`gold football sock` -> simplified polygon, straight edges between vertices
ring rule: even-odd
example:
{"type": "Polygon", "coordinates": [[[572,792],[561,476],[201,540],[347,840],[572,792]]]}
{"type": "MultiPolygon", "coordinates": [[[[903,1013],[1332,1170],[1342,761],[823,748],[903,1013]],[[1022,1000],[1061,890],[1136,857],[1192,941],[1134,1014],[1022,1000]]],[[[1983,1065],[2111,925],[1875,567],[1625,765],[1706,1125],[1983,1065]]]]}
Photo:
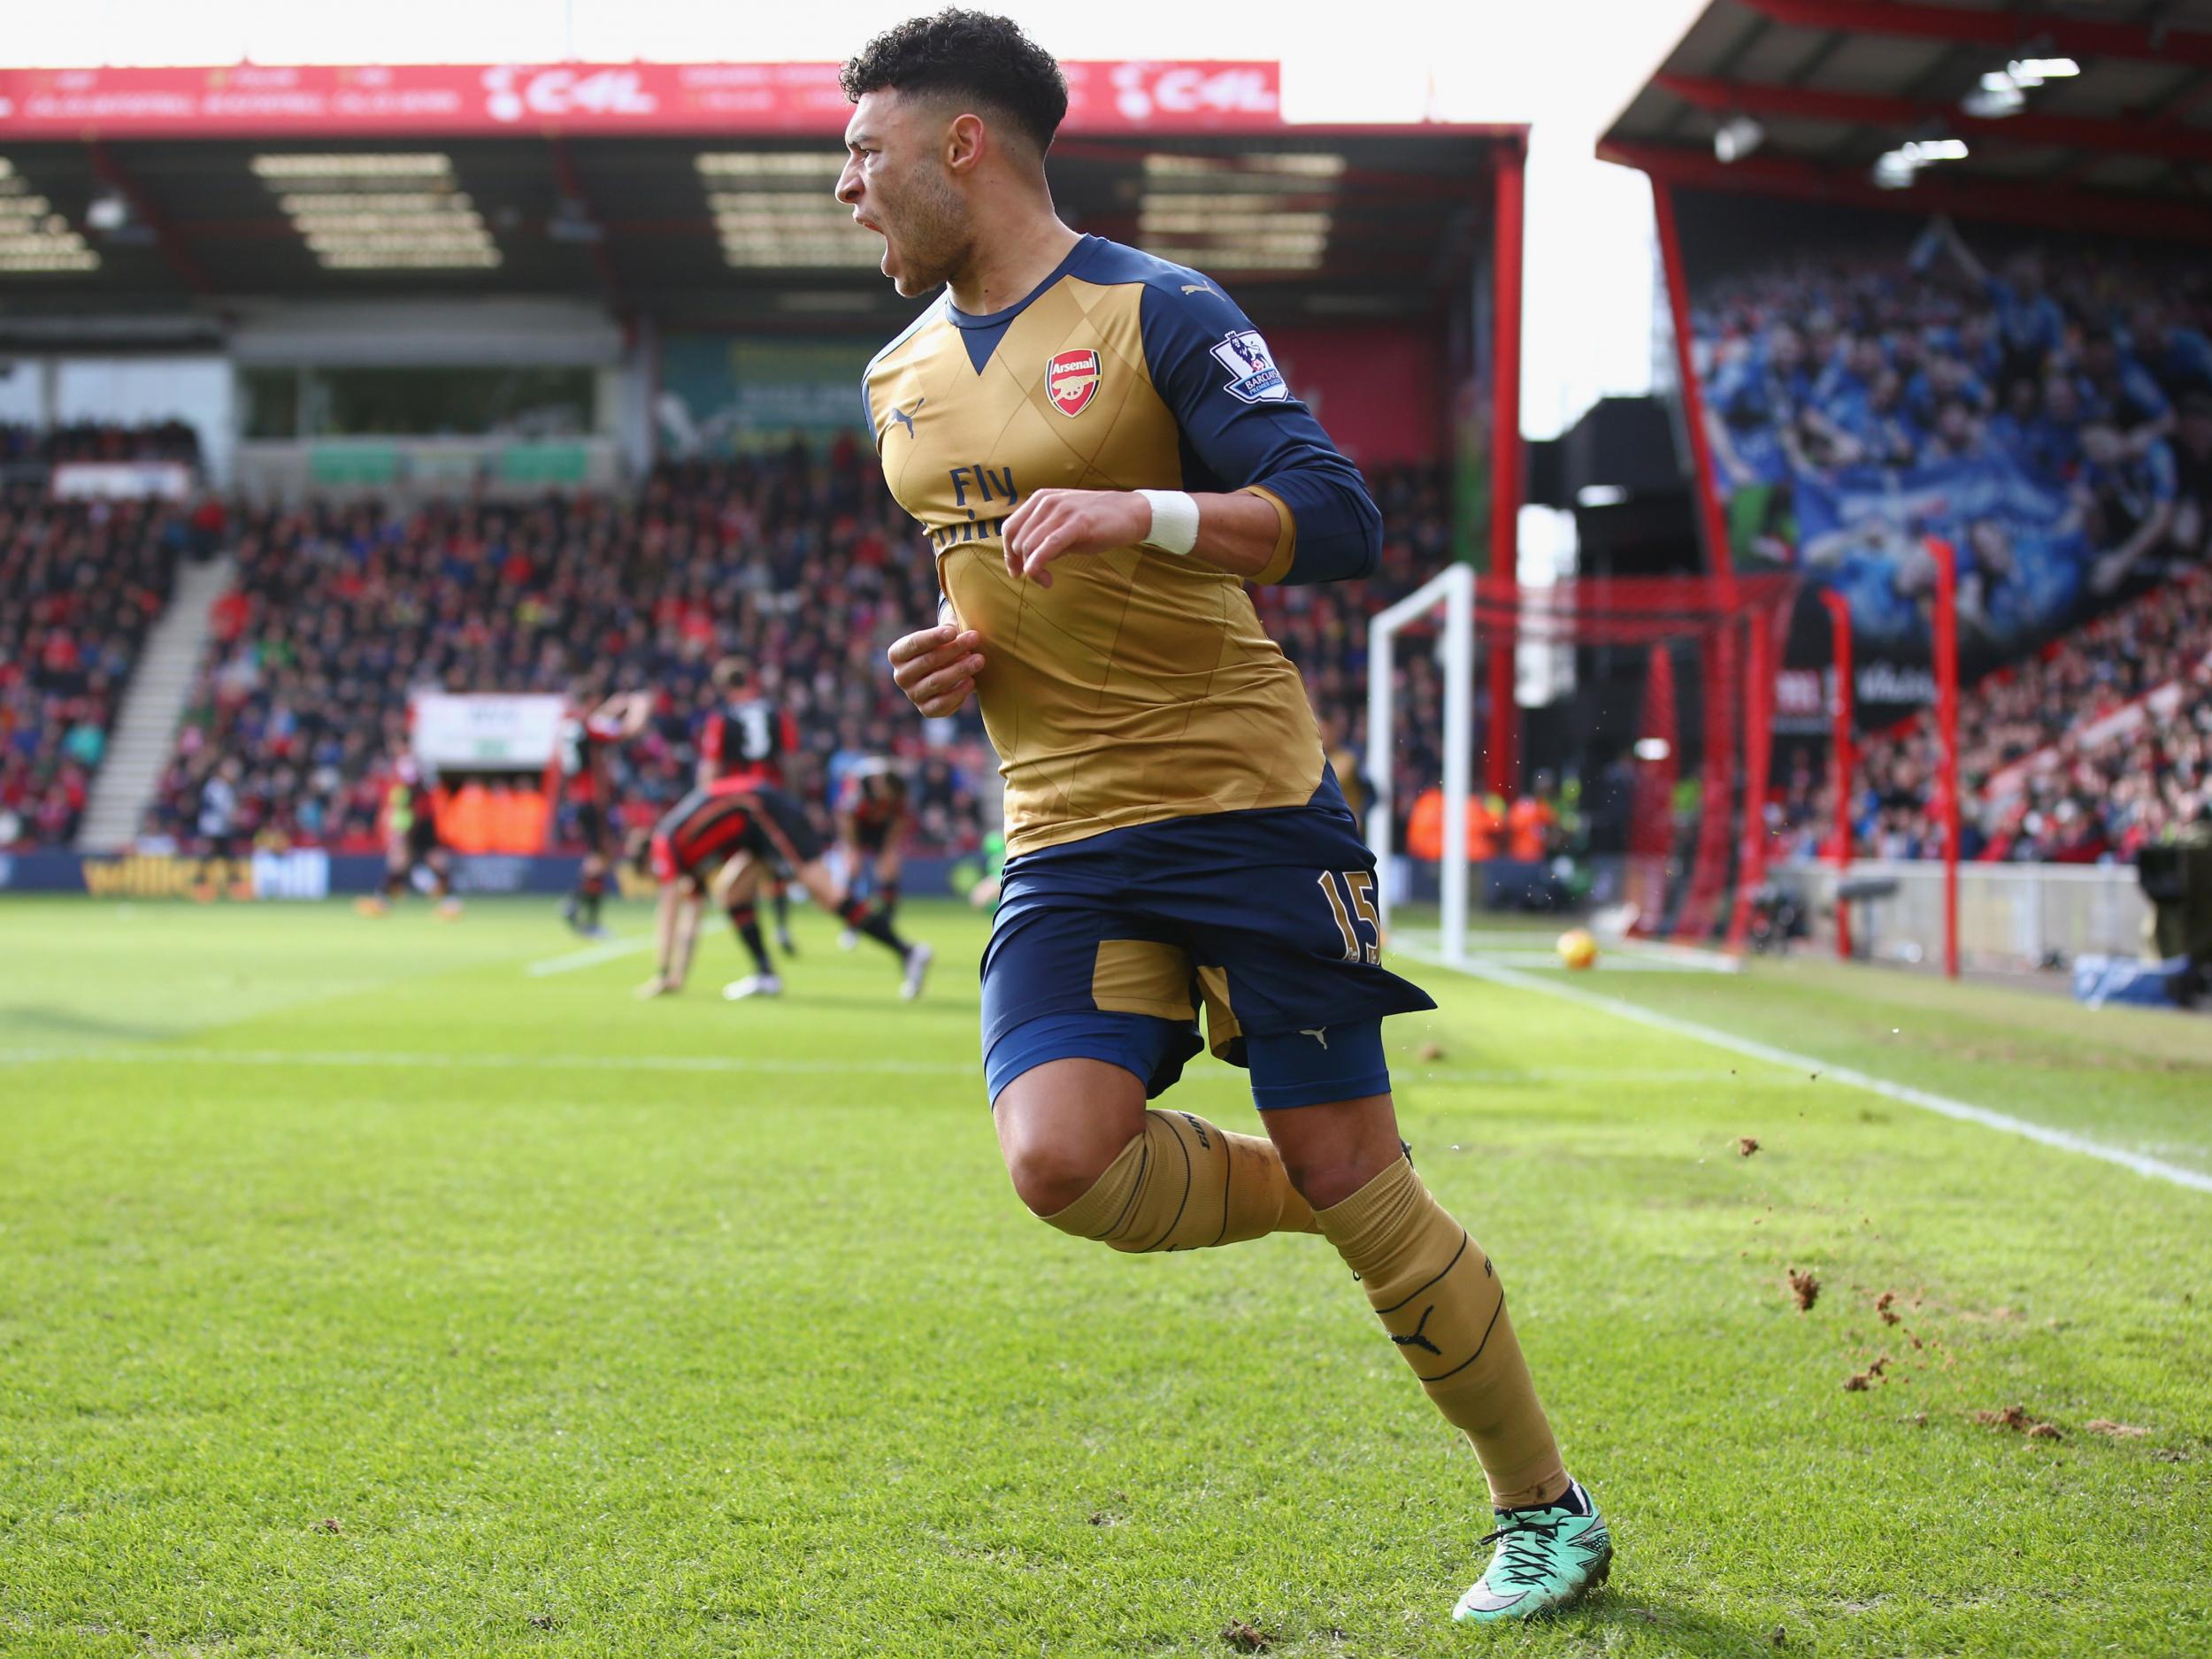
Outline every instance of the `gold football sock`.
{"type": "Polygon", "coordinates": [[[1357,1277],[1387,1331],[1443,1417],[1469,1436],[1488,1479],[1494,1508],[1531,1508],[1555,1500],[1570,1484],[1507,1313],[1502,1288],[1480,1246],[1431,1196],[1407,1159],[1401,1158],[1348,1198],[1317,1213],[1318,1225],[1357,1277]]]}
{"type": "Polygon", "coordinates": [[[1271,1142],[1265,1138],[1231,1133],[1186,1112],[1147,1110],[1144,1130],[1132,1140],[1082,1198],[1045,1219],[1063,1231],[1133,1253],[1203,1248],[1255,1239],[1273,1232],[1318,1232],[1311,1209],[1295,1191],[1271,1142]]]}

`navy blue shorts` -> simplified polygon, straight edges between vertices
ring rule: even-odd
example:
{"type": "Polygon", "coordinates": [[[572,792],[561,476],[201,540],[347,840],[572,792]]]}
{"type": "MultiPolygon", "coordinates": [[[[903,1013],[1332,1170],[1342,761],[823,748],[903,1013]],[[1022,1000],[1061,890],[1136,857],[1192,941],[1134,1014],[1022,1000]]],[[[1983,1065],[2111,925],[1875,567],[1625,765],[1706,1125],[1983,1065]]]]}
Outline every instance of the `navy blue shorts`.
{"type": "Polygon", "coordinates": [[[1191,817],[1111,832],[1009,861],[982,970],[982,1041],[992,1094],[1021,1069],[1067,1056],[1110,1059],[1145,1078],[1149,1096],[1164,1092],[1202,1047],[1252,1072],[1256,1101],[1264,1107],[1315,1103],[1386,1091],[1378,1023],[1384,1016],[1434,1008],[1428,995],[1381,966],[1374,863],[1332,777],[1308,807],[1191,817]]]}

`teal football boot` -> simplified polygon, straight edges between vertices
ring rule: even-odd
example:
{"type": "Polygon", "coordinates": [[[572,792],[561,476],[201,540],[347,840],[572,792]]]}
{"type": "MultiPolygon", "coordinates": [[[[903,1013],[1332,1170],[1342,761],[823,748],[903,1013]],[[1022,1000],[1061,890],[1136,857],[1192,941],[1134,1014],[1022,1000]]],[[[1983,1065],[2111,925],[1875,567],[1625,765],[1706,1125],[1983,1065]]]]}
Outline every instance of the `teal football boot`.
{"type": "Polygon", "coordinates": [[[1575,1481],[1556,1504],[1542,1508],[1496,1511],[1497,1529],[1478,1542],[1496,1544],[1496,1550],[1484,1575],[1459,1599],[1452,1617],[1462,1623],[1526,1619],[1570,1607],[1607,1580],[1613,1553],[1609,1532],[1586,1489],[1575,1481]]]}

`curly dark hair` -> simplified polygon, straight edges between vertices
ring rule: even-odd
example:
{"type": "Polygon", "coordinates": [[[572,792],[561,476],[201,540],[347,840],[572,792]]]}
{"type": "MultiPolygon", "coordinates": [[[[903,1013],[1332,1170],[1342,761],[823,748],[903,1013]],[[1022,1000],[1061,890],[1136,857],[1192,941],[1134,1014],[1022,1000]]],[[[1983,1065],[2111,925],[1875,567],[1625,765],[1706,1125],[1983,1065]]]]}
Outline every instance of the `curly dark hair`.
{"type": "Polygon", "coordinates": [[[952,6],[935,14],[910,19],[875,37],[841,67],[841,87],[854,104],[867,93],[885,88],[918,94],[946,94],[969,99],[1006,117],[1042,151],[1048,148],[1069,106],[1066,83],[1056,59],[1030,39],[1011,19],[952,6]]]}

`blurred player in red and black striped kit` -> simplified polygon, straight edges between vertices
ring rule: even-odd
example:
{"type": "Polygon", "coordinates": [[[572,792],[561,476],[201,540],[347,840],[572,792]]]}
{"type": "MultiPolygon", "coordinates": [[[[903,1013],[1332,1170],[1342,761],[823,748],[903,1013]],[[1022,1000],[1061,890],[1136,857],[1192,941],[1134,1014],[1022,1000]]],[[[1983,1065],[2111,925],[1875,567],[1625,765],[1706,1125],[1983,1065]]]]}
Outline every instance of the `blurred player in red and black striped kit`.
{"type": "MultiPolygon", "coordinates": [[[[907,780],[890,761],[879,758],[866,760],[848,775],[838,798],[837,834],[844,852],[850,893],[876,902],[887,921],[895,913],[899,898],[902,844],[911,820],[907,780]]],[[[839,942],[847,949],[854,948],[857,936],[849,927],[839,942]]]]}
{"type": "Polygon", "coordinates": [[[557,758],[567,799],[576,806],[579,834],[586,850],[576,888],[563,903],[562,917],[576,931],[592,938],[604,936],[599,916],[610,873],[620,848],[609,757],[612,747],[640,733],[651,717],[654,697],[647,692],[617,693],[591,706],[591,687],[579,687],[557,733],[557,758]]]}
{"type": "Polygon", "coordinates": [[[637,994],[649,998],[680,991],[687,975],[700,913],[710,891],[723,906],[756,971],[724,988],[727,1000],[780,995],[782,986],[768,958],[754,905],[758,888],[772,865],[782,864],[823,909],[898,956],[903,970],[902,995],[910,1000],[918,995],[933,954],[929,945],[901,939],[881,910],[841,894],[823,859],[824,847],[797,800],[781,789],[740,775],[694,790],[664,817],[651,839],[652,870],[662,883],[657,920],[657,972],[637,994]]]}
{"type": "MultiPolygon", "coordinates": [[[[797,724],[788,710],[772,700],[757,679],[749,660],[732,656],[717,664],[712,679],[723,700],[701,729],[696,783],[703,790],[727,780],[752,780],[780,789],[787,787],[786,762],[800,751],[801,740],[797,724]]],[[[772,864],[764,876],[774,920],[778,947],[787,956],[797,954],[790,932],[786,872],[772,864]]]]}

